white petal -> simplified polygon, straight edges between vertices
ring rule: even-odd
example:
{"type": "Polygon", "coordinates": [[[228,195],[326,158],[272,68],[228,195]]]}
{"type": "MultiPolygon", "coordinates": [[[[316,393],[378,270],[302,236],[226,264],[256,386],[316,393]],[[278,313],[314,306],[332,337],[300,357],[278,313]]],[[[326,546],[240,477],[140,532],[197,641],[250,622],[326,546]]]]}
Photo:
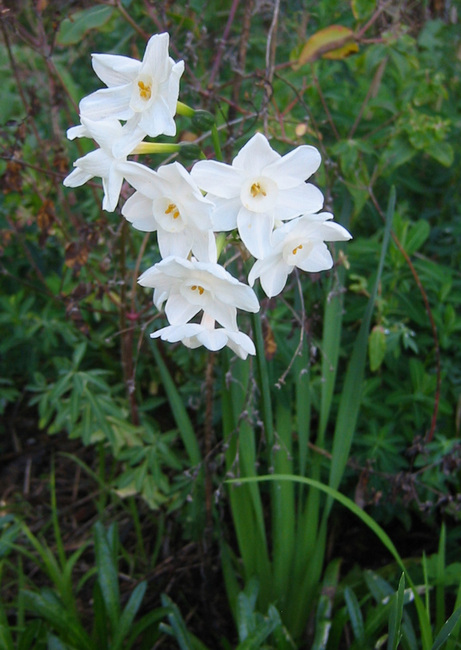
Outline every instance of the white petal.
{"type": "Polygon", "coordinates": [[[256,133],[244,146],[233,161],[232,166],[236,169],[245,171],[247,175],[257,176],[261,174],[264,168],[274,162],[280,159],[280,155],[272,149],[266,137],[260,133],[256,133]]]}
{"type": "Polygon", "coordinates": [[[176,125],[170,110],[166,102],[165,98],[161,97],[152,103],[149,108],[142,112],[139,121],[137,123],[142,130],[151,137],[156,137],[163,134],[163,135],[174,136],[176,133],[176,125]]]}
{"type": "Polygon", "coordinates": [[[120,136],[117,141],[113,142],[112,149],[113,155],[117,158],[125,158],[133,152],[136,147],[144,138],[146,134],[144,131],[133,123],[132,126],[127,123],[122,129],[120,136]]]}
{"type": "Polygon", "coordinates": [[[184,71],[184,63],[185,62],[181,61],[175,64],[174,64],[170,74],[167,97],[167,102],[172,115],[175,115],[176,109],[179,93],[179,89],[180,79],[184,71]]]}
{"type": "Polygon", "coordinates": [[[344,227],[339,224],[335,222],[326,222],[320,226],[318,231],[320,236],[323,241],[345,241],[350,240],[352,236],[344,227]]]}
{"type": "Polygon", "coordinates": [[[191,240],[186,231],[180,232],[169,232],[160,228],[159,227],[157,237],[160,253],[163,259],[169,256],[174,256],[187,258],[191,250],[191,240]]]}
{"type": "Polygon", "coordinates": [[[110,156],[112,151],[113,142],[119,139],[123,131],[122,126],[118,120],[114,118],[108,118],[98,121],[87,118],[83,116],[81,118],[82,124],[90,137],[92,137],[110,156]]]}
{"type": "Polygon", "coordinates": [[[82,99],[79,105],[79,109],[82,117],[87,117],[94,120],[101,120],[105,118],[112,117],[122,120],[127,120],[134,114],[129,107],[131,92],[131,83],[127,85],[100,89],[82,99]]]}
{"type": "Polygon", "coordinates": [[[216,232],[234,230],[237,226],[237,217],[242,205],[240,196],[230,199],[223,198],[207,195],[207,198],[211,198],[211,199],[215,206],[212,213],[213,230],[216,232]]]}
{"type": "Polygon", "coordinates": [[[196,162],[191,171],[191,175],[199,188],[216,196],[228,199],[232,199],[240,195],[241,186],[245,177],[240,172],[231,166],[221,162],[210,160],[196,162]]]}
{"type": "Polygon", "coordinates": [[[298,268],[307,272],[318,272],[331,269],[333,265],[333,259],[326,245],[322,242],[318,242],[312,249],[304,260],[302,256],[302,250],[297,252],[300,257],[299,261],[297,264],[298,268]]]}
{"type": "Polygon", "coordinates": [[[200,305],[193,304],[184,299],[180,294],[174,294],[169,297],[165,306],[165,313],[170,324],[175,325],[186,323],[192,319],[201,309],[200,305]]]}
{"type": "Polygon", "coordinates": [[[217,301],[209,304],[206,309],[207,314],[209,315],[222,325],[222,326],[231,330],[237,330],[237,320],[236,322],[237,311],[236,307],[232,305],[227,305],[217,301]]]}
{"type": "Polygon", "coordinates": [[[274,224],[274,219],[272,215],[261,213],[254,213],[249,211],[244,208],[241,209],[237,218],[237,225],[240,236],[243,242],[251,254],[257,258],[262,258],[271,250],[271,235],[274,224]]]}
{"type": "Polygon", "coordinates": [[[101,149],[97,149],[80,158],[74,162],[74,166],[82,170],[86,174],[90,175],[90,178],[95,177],[102,177],[108,175],[112,161],[112,159],[106,152],[101,149]]]}
{"type": "Polygon", "coordinates": [[[167,75],[169,67],[169,56],[168,52],[169,46],[169,33],[163,33],[152,36],[148,41],[140,70],[140,74],[146,74],[158,79],[159,81],[163,81],[167,75]]]}
{"type": "Polygon", "coordinates": [[[292,189],[281,190],[278,197],[275,213],[276,218],[280,220],[291,219],[308,212],[316,212],[323,207],[324,199],[323,195],[319,189],[311,184],[304,183],[292,189]]]}
{"type": "MultiPolygon", "coordinates": [[[[202,262],[208,262],[217,263],[217,254],[216,241],[212,231],[201,232],[196,230],[194,233],[193,240],[191,248],[192,252],[197,259],[202,262]]],[[[187,236],[187,231],[185,231],[185,235],[187,236]]]]}
{"type": "Polygon", "coordinates": [[[240,358],[245,359],[247,358],[248,354],[255,355],[256,351],[253,341],[245,334],[241,332],[230,332],[226,332],[228,339],[227,346],[231,348],[240,358]]]}
{"type": "Polygon", "coordinates": [[[77,187],[82,185],[94,177],[94,174],[86,172],[82,169],[77,167],[63,180],[63,185],[67,187],[77,187]]]}
{"type": "Polygon", "coordinates": [[[276,180],[280,189],[292,188],[308,178],[317,170],[321,162],[321,158],[320,154],[316,148],[308,145],[302,145],[268,166],[264,170],[264,174],[276,180]]]}
{"type": "Polygon", "coordinates": [[[141,62],[125,56],[108,54],[92,54],[92,62],[93,68],[98,77],[109,87],[125,85],[133,81],[139,72],[141,66],[141,62]]]}
{"type": "Polygon", "coordinates": [[[91,137],[86,127],[82,124],[69,128],[66,133],[68,139],[71,140],[82,137],[91,137]]]}
{"type": "Polygon", "coordinates": [[[131,161],[128,161],[120,166],[124,174],[126,179],[134,188],[147,197],[152,200],[164,195],[165,189],[165,184],[156,172],[152,170],[143,164],[131,161]]]}
{"type": "Polygon", "coordinates": [[[117,206],[123,181],[123,175],[119,173],[116,167],[116,164],[113,164],[108,176],[102,179],[104,191],[104,197],[102,206],[105,211],[114,212],[117,206]]]}
{"type": "Polygon", "coordinates": [[[152,213],[152,201],[139,192],[135,192],[124,204],[122,210],[122,215],[132,224],[135,229],[146,232],[154,232],[157,228],[157,223],[152,213]]]}
{"type": "Polygon", "coordinates": [[[228,342],[227,330],[221,329],[210,329],[203,327],[196,336],[197,340],[205,347],[210,350],[215,351],[219,350],[226,346],[228,342]]]}
{"type": "Polygon", "coordinates": [[[264,291],[269,298],[276,296],[282,291],[285,286],[288,276],[294,268],[287,265],[280,257],[274,264],[266,266],[264,270],[260,275],[260,282],[264,291]]]}

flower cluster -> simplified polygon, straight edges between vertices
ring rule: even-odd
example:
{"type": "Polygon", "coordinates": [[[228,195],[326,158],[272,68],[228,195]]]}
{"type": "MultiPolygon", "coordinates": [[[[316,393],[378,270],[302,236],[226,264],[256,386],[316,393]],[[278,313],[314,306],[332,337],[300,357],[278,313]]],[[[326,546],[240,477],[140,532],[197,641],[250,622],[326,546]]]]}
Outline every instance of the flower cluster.
{"type": "Polygon", "coordinates": [[[237,328],[237,309],[255,313],[259,311],[259,302],[252,288],[257,278],[268,298],[281,293],[294,267],[310,273],[332,268],[333,260],[325,242],[348,240],[351,236],[345,228],[331,221],[333,215],[323,211],[323,194],[306,180],[319,168],[321,156],[315,147],[303,145],[283,156],[274,151],[264,135],[257,133],[243,146],[231,164],[210,160],[200,160],[188,171],[178,162],[162,165],[155,171],[127,157],[149,149],[143,138],[176,134],[175,115],[178,107],[179,81],[184,69],[184,62],[174,62],[169,55],[169,36],[165,33],[151,36],[142,61],[118,55],[92,54],[93,69],[107,87],[96,91],[80,102],[80,125],[70,128],[67,137],[91,137],[100,147],[74,162],[74,170],[64,180],[65,186],[76,187],[95,177],[101,177],[104,191],[103,210],[114,211],[118,204],[123,180],[127,181],[135,190],[122,207],[122,215],[138,230],[156,233],[162,260],[144,272],[139,279],[140,284],[154,289],[153,300],[158,309],[164,309],[169,325],[150,335],[171,342],[180,341],[191,349],[202,345],[213,351],[228,346],[243,359],[256,352],[252,340],[237,328]],[[241,241],[255,261],[248,276],[249,285],[240,282],[219,264],[216,233],[237,231],[241,241]]]}

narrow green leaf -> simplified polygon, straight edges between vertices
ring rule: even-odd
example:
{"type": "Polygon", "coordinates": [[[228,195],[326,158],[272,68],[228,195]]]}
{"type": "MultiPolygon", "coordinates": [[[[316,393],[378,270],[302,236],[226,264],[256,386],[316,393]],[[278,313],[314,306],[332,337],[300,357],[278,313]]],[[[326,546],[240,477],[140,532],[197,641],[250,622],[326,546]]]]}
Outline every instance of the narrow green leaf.
{"type": "MultiPolygon", "coordinates": [[[[347,508],[367,525],[370,530],[379,538],[382,543],[388,550],[404,573],[407,581],[411,587],[418,616],[423,644],[423,650],[430,650],[432,643],[432,635],[429,621],[423,604],[416,588],[406,567],[395,546],[387,534],[366,512],[361,509],[350,499],[331,487],[309,478],[296,476],[270,475],[238,479],[239,482],[244,483],[268,481],[281,481],[285,480],[303,483],[319,490],[328,495],[332,500],[336,500],[347,508]]],[[[230,483],[236,483],[235,479],[227,481],[230,483]]]]}
{"type": "Polygon", "coordinates": [[[0,648],[4,648],[4,650],[15,650],[15,647],[12,635],[11,634],[11,629],[6,615],[3,606],[0,601],[0,648]]]}
{"type": "Polygon", "coordinates": [[[69,646],[64,644],[59,638],[52,634],[48,633],[47,637],[48,649],[49,650],[69,650],[69,646]]]}
{"type": "MultiPolygon", "coordinates": [[[[295,554],[295,528],[296,524],[294,484],[286,482],[273,484],[272,495],[273,520],[272,525],[273,555],[273,583],[274,593],[278,595],[278,607],[283,608],[287,605],[283,600],[283,595],[287,595],[290,583],[293,579],[293,572],[292,567],[295,554]]],[[[276,406],[276,444],[273,453],[273,465],[275,474],[291,474],[294,470],[293,466],[292,439],[293,424],[290,407],[279,399],[276,406]]]]}
{"type": "Polygon", "coordinates": [[[162,594],[161,600],[164,607],[168,608],[168,619],[172,628],[172,635],[176,640],[181,650],[207,650],[205,645],[203,644],[189,632],[177,606],[175,604],[169,597],[164,594],[162,594]]]}
{"type": "Polygon", "coordinates": [[[111,625],[112,630],[115,631],[118,625],[120,616],[120,602],[118,578],[117,568],[108,536],[101,522],[97,522],[94,528],[94,540],[98,580],[105,606],[111,625]]]}
{"type": "Polygon", "coordinates": [[[36,641],[39,639],[41,630],[44,629],[44,625],[43,620],[38,619],[27,621],[26,626],[21,632],[18,639],[18,643],[16,648],[13,648],[13,650],[34,650],[36,647],[36,641]]]}
{"type": "Polygon", "coordinates": [[[344,595],[351,625],[355,638],[361,647],[365,643],[364,624],[363,617],[358,600],[354,592],[350,587],[346,587],[344,591],[344,595]]]}
{"type": "Polygon", "coordinates": [[[77,369],[81,362],[85,354],[87,346],[86,342],[84,341],[76,346],[73,354],[72,361],[74,369],[75,370],[77,369]]]}
{"type": "MultiPolygon", "coordinates": [[[[248,580],[254,575],[258,575],[260,581],[261,607],[267,607],[271,599],[272,577],[266,535],[263,509],[259,486],[255,483],[248,485],[232,485],[229,490],[230,505],[240,552],[244,569],[244,580],[248,580]]],[[[223,432],[227,447],[226,454],[226,471],[235,476],[256,476],[257,460],[255,433],[247,403],[247,392],[249,381],[249,364],[237,359],[232,366],[232,380],[222,386],[221,393],[223,432]]]]}
{"type": "Polygon", "coordinates": [[[277,611],[272,605],[269,611],[269,617],[260,622],[246,639],[238,645],[236,650],[254,650],[261,647],[261,644],[267,639],[277,626],[281,626],[281,621],[277,611]]]}
{"type": "Polygon", "coordinates": [[[332,624],[332,618],[333,602],[339,580],[341,560],[335,559],[326,567],[321,590],[318,601],[315,620],[315,636],[311,650],[326,650],[327,645],[332,624]]]}
{"type": "MultiPolygon", "coordinates": [[[[339,486],[348,458],[356,425],[360,403],[360,390],[362,385],[366,360],[368,334],[378,289],[389,243],[392,220],[395,208],[396,195],[393,187],[390,194],[386,216],[386,222],[381,252],[375,283],[368,302],[359,332],[354,346],[341,395],[334,436],[330,474],[329,485],[335,489],[339,486]]],[[[329,507],[323,513],[328,516],[329,507]]]]}
{"type": "Polygon", "coordinates": [[[183,401],[157,347],[157,343],[154,342],[152,349],[162,380],[163,385],[167,394],[173,416],[176,422],[181,437],[189,457],[192,466],[198,466],[201,462],[201,453],[196,435],[190,419],[184,406],[183,401]]]}
{"type": "Polygon", "coordinates": [[[117,650],[123,647],[127,647],[124,642],[130,631],[135,617],[143,600],[147,586],[147,582],[143,581],[134,589],[126,606],[122,613],[112,641],[111,650],[117,650]]]}
{"type": "Polygon", "coordinates": [[[108,637],[109,631],[109,621],[107,620],[106,611],[102,594],[101,588],[97,580],[94,583],[92,592],[93,596],[93,620],[91,636],[97,649],[100,650],[109,650],[109,641],[108,637]]]}
{"type": "Polygon", "coordinates": [[[405,577],[403,573],[399,582],[398,590],[394,598],[390,612],[389,623],[389,633],[388,637],[387,650],[397,650],[401,636],[400,629],[403,613],[405,582],[405,577]]]}
{"type": "Polygon", "coordinates": [[[446,534],[446,528],[444,523],[442,523],[437,556],[436,567],[435,593],[436,609],[436,625],[435,629],[437,633],[443,626],[446,618],[445,603],[445,556],[446,534]]]}
{"type": "Polygon", "coordinates": [[[447,640],[453,631],[455,627],[461,618],[461,607],[456,610],[453,613],[446,622],[445,624],[437,635],[432,646],[431,650],[438,650],[447,640]]]}

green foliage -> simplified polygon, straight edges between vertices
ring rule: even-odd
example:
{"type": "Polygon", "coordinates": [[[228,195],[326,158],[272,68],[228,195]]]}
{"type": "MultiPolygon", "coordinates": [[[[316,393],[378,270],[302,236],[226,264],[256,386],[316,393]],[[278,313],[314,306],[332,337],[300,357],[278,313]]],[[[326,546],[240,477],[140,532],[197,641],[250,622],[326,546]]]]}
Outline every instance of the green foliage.
{"type": "Polygon", "coordinates": [[[76,583],[73,572],[82,555],[87,552],[87,545],[82,545],[68,557],[65,552],[57,519],[55,530],[55,541],[58,551],[57,559],[49,545],[34,535],[27,525],[9,518],[3,518],[1,525],[0,547],[2,551],[0,562],[5,563],[9,555],[16,552],[30,561],[49,579],[51,586],[38,589],[20,573],[19,577],[22,589],[17,598],[16,623],[11,626],[4,608],[0,603],[0,639],[5,650],[15,649],[20,650],[54,648],[69,650],[115,650],[123,648],[132,648],[143,634],[152,643],[159,636],[158,625],[166,613],[165,609],[159,608],[141,616],[138,615],[148,584],[144,581],[138,583],[124,606],[119,588],[119,540],[117,527],[113,524],[106,530],[99,521],[93,531],[95,555],[94,565],[76,583]],[[79,610],[80,590],[87,589],[92,582],[93,611],[91,632],[88,621],[84,620],[79,610]],[[22,536],[27,543],[20,543],[22,536]]]}

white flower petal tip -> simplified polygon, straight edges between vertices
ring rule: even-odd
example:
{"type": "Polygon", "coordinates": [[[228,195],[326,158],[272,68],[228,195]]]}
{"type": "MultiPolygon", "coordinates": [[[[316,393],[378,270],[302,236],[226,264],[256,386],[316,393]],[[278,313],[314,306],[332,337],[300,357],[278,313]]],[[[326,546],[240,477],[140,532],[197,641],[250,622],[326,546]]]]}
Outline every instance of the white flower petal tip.
{"type": "MultiPolygon", "coordinates": [[[[75,161],[74,165],[75,169],[64,179],[63,184],[69,187],[76,187],[85,183],[94,177],[102,179],[104,194],[102,208],[107,211],[112,212],[117,208],[125,171],[136,163],[126,160],[127,154],[126,152],[119,156],[115,152],[120,144],[122,150],[127,148],[123,145],[127,136],[126,128],[117,120],[113,118],[97,121],[82,117],[82,127],[74,127],[73,136],[78,137],[85,136],[93,138],[100,147],[75,161]]],[[[144,137],[138,132],[137,137],[144,137]]],[[[128,135],[132,142],[132,135],[128,135]]]]}
{"type": "Polygon", "coordinates": [[[227,346],[238,356],[244,360],[250,355],[256,355],[256,350],[253,342],[245,333],[238,331],[234,331],[223,328],[216,328],[194,323],[189,323],[182,325],[171,325],[150,334],[151,338],[159,338],[170,343],[181,342],[186,346],[193,349],[202,346],[211,351],[217,351],[222,349],[227,346]]]}

